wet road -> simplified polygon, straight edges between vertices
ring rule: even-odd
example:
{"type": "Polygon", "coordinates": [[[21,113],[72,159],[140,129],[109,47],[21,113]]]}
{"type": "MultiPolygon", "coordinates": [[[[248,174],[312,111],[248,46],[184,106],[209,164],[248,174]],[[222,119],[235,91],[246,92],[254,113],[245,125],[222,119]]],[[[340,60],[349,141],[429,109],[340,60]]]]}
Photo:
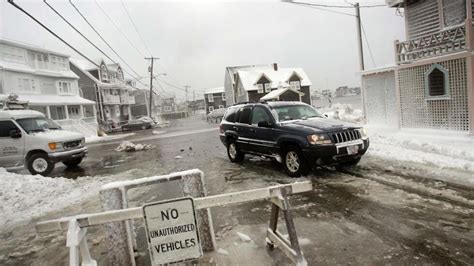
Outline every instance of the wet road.
{"type": "MultiPolygon", "coordinates": [[[[118,174],[128,170],[126,178],[132,179],[199,167],[204,172],[209,194],[218,194],[310,179],[315,182],[315,190],[291,197],[298,234],[308,264],[446,264],[474,265],[474,196],[471,188],[446,183],[428,178],[437,171],[427,171],[421,177],[419,170],[427,166],[419,165],[404,165],[394,162],[387,162],[369,155],[365,156],[357,168],[340,171],[330,168],[318,169],[305,178],[291,179],[285,175],[278,164],[261,158],[248,156],[243,164],[233,164],[227,159],[225,149],[218,138],[216,125],[207,123],[198,118],[174,121],[172,127],[156,130],[163,131],[156,135],[150,130],[140,132],[130,138],[133,142],[154,145],[152,150],[130,153],[120,153],[113,150],[121,141],[90,145],[90,155],[79,169],[56,168],[54,175],[78,178],[85,176],[118,174]]],[[[229,254],[210,253],[201,259],[202,263],[253,265],[285,265],[290,263],[279,250],[266,251],[264,240],[270,213],[270,205],[264,200],[225,208],[213,208],[212,212],[218,247],[225,249],[229,254]],[[252,242],[240,242],[235,232],[241,232],[251,236],[252,242]]],[[[32,222],[0,233],[2,244],[0,248],[0,265],[36,264],[43,265],[65,264],[67,260],[64,232],[35,236],[32,222]]],[[[175,184],[168,184],[132,192],[131,206],[138,206],[147,202],[180,196],[175,184]]],[[[100,228],[91,228],[88,233],[93,256],[99,260],[99,264],[106,264],[105,245],[100,228]]],[[[78,213],[99,211],[98,199],[92,199],[79,206],[72,206],[65,210],[48,214],[48,219],[78,213]]],[[[148,261],[141,222],[137,221],[139,237],[139,265],[146,265],[148,261]]]]}

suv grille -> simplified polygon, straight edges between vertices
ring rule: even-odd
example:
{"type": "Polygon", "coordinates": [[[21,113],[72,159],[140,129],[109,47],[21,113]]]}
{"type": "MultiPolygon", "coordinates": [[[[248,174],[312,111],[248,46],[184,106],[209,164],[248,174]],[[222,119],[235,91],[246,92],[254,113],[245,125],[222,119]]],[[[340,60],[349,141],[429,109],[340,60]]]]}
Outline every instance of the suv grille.
{"type": "Polygon", "coordinates": [[[330,137],[331,136],[334,143],[339,143],[351,141],[356,140],[361,138],[360,132],[357,130],[347,130],[345,131],[333,133],[330,133],[330,137]]]}
{"type": "Polygon", "coordinates": [[[76,141],[65,142],[63,143],[63,147],[67,149],[71,149],[79,147],[81,144],[81,140],[74,140],[76,141]]]}

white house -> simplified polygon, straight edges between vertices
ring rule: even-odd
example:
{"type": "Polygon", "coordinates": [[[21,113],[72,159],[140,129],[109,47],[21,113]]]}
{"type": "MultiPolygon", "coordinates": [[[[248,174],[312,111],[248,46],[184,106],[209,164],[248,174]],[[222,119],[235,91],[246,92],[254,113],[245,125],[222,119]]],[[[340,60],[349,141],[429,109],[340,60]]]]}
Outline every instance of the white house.
{"type": "Polygon", "coordinates": [[[40,111],[50,118],[54,120],[63,127],[67,129],[79,132],[87,136],[97,135],[97,124],[95,106],[95,102],[85,99],[81,97],[78,82],[79,77],[70,70],[69,63],[69,56],[64,54],[59,53],[30,45],[8,40],[0,39],[0,98],[5,98],[12,94],[18,95],[18,100],[28,102],[29,109],[40,111]]]}

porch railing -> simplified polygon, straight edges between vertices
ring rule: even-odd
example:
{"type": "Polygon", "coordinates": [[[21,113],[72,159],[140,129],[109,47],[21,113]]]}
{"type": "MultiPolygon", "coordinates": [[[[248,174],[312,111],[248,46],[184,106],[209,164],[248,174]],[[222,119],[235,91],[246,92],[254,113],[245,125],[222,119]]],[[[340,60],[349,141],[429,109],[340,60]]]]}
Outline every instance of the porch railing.
{"type": "Polygon", "coordinates": [[[418,60],[461,51],[467,49],[466,42],[466,25],[464,24],[459,26],[444,30],[436,33],[425,35],[415,39],[403,42],[395,41],[396,56],[397,64],[409,63],[418,60]]]}

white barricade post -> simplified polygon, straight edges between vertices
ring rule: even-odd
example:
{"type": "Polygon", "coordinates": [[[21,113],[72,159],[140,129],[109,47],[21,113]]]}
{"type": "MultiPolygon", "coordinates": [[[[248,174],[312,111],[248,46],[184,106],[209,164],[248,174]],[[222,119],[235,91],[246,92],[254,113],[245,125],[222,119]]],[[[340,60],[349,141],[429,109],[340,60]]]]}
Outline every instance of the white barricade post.
{"type": "MultiPolygon", "coordinates": [[[[151,177],[119,182],[114,182],[103,186],[100,192],[100,197],[103,211],[125,209],[129,208],[128,204],[127,191],[133,188],[141,187],[164,182],[175,181],[179,181],[184,195],[196,198],[207,196],[203,172],[197,169],[179,172],[167,175],[151,177]]],[[[135,265],[134,253],[137,249],[134,227],[132,221],[122,221],[111,223],[105,225],[108,250],[109,265],[135,265]]],[[[214,250],[215,244],[214,233],[212,225],[211,214],[209,209],[203,209],[196,212],[198,225],[203,251],[210,251],[214,250]]]]}
{"type": "MultiPolygon", "coordinates": [[[[68,230],[67,246],[70,250],[70,265],[78,265],[82,259],[82,265],[96,266],[96,262],[90,257],[86,239],[87,227],[108,224],[107,231],[112,228],[118,235],[112,235],[112,230],[108,234],[108,245],[121,245],[121,250],[108,248],[114,253],[108,255],[110,265],[135,265],[133,254],[133,241],[129,232],[129,225],[123,222],[135,219],[144,219],[145,207],[152,205],[164,204],[161,202],[148,204],[143,207],[138,207],[106,211],[101,213],[85,214],[37,223],[36,228],[37,233],[59,230],[68,230]],[[119,254],[120,250],[126,254],[119,254]]],[[[269,228],[267,232],[267,243],[270,248],[277,247],[297,265],[306,265],[306,261],[300,248],[293,219],[290,210],[288,195],[310,191],[313,189],[310,181],[282,185],[210,196],[193,199],[193,208],[182,211],[183,215],[191,209],[197,214],[200,210],[205,210],[212,207],[223,206],[265,199],[269,199],[272,205],[272,209],[269,228]],[[289,236],[289,240],[277,231],[278,213],[281,209],[283,213],[289,236]]],[[[100,196],[110,197],[109,206],[123,206],[124,202],[116,195],[125,195],[121,191],[113,189],[100,196]]],[[[179,213],[178,209],[186,209],[185,205],[176,204],[176,208],[168,208],[170,211],[166,213],[167,218],[172,217],[178,218],[179,213]],[[176,209],[177,212],[172,212],[172,209],[176,209]]],[[[185,260],[197,258],[196,251],[188,256],[182,256],[185,260]]],[[[136,182],[130,182],[125,185],[132,187],[142,183],[136,182]]],[[[191,240],[185,241],[191,237],[179,244],[192,246],[191,240]]],[[[165,177],[172,179],[183,178],[173,174],[165,177]]],[[[190,200],[190,198],[180,198],[173,201],[190,200]]],[[[156,181],[156,177],[152,177],[147,181],[156,181]]],[[[105,191],[112,187],[105,187],[105,191]]],[[[158,264],[166,262],[159,261],[158,264]]]]}

